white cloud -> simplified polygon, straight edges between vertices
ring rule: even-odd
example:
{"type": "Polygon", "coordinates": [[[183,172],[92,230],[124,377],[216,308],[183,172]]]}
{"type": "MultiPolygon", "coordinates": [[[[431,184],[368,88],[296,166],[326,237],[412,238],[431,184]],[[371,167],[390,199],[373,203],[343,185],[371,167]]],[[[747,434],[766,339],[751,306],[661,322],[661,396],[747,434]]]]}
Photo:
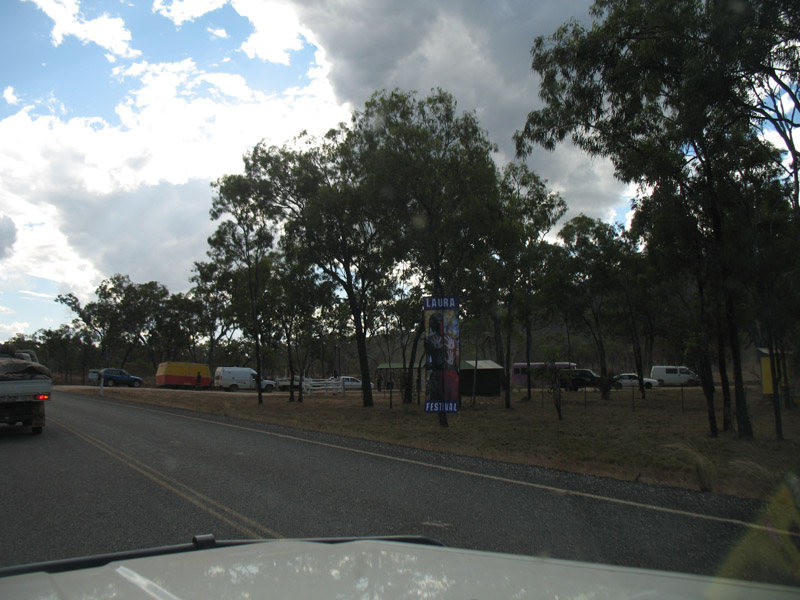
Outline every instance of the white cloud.
{"type": "MultiPolygon", "coordinates": [[[[280,145],[305,129],[317,135],[350,116],[348,109],[337,104],[323,64],[309,69],[310,85],[270,96],[250,88],[243,77],[232,73],[203,71],[190,58],[179,62],[156,63],[140,62],[116,67],[112,72],[130,91],[115,108],[121,123],[115,126],[96,116],[65,119],[59,113],[38,117],[29,106],[0,123],[0,209],[14,219],[20,231],[15,254],[4,262],[5,273],[23,273],[49,280],[82,297],[88,297],[101,279],[116,273],[126,273],[135,281],[161,281],[173,292],[186,290],[193,261],[205,260],[206,240],[214,228],[208,215],[212,195],[210,180],[242,170],[241,156],[263,138],[280,145]]],[[[27,289],[24,280],[0,282],[5,289],[27,289]]]]}
{"type": "Polygon", "coordinates": [[[17,230],[13,220],[7,216],[0,216],[0,260],[5,258],[11,255],[13,247],[17,239],[17,230]]]}
{"type": "Polygon", "coordinates": [[[24,333],[30,331],[30,323],[26,322],[14,322],[12,323],[0,323],[0,335],[6,339],[9,339],[15,336],[19,333],[24,333]]]}
{"type": "MultiPolygon", "coordinates": [[[[527,114],[540,106],[537,79],[531,70],[530,50],[537,35],[549,35],[571,16],[587,23],[590,0],[557,3],[510,0],[498,3],[464,3],[457,0],[408,0],[402,3],[378,3],[371,0],[340,0],[327,2],[294,2],[302,26],[313,32],[314,43],[325,51],[329,59],[328,79],[337,97],[359,107],[376,90],[397,88],[417,91],[422,98],[433,88],[440,87],[454,95],[460,110],[474,110],[490,139],[499,145],[498,162],[507,162],[516,156],[512,135],[524,126],[527,114]]],[[[580,212],[606,220],[613,217],[625,187],[615,180],[612,165],[606,160],[593,160],[567,142],[551,153],[536,147],[527,161],[530,167],[547,181],[551,188],[560,192],[569,205],[568,219],[580,212]]]]}
{"type": "MultiPolygon", "coordinates": [[[[538,106],[537,82],[530,69],[530,48],[536,35],[549,33],[571,16],[584,17],[591,0],[564,3],[505,0],[500,3],[412,0],[401,3],[381,3],[370,0],[154,0],[151,10],[180,27],[226,5],[251,21],[253,34],[225,44],[240,51],[214,57],[214,68],[187,47],[141,60],[123,20],[107,16],[87,21],[76,0],[33,0],[54,22],[52,37],[56,45],[69,36],[98,45],[113,62],[116,122],[54,97],[48,99],[50,114],[37,114],[37,105],[19,108],[17,113],[0,121],[0,211],[14,222],[18,240],[0,271],[0,290],[43,290],[25,280],[31,276],[48,280],[53,288],[88,298],[101,278],[124,272],[137,282],[158,280],[175,292],[186,288],[192,261],[205,259],[206,239],[213,226],[208,215],[212,194],[208,183],[225,174],[242,172],[241,156],[262,139],[279,145],[305,130],[319,135],[338,122],[348,121],[352,107],[360,108],[373,91],[398,87],[425,95],[437,85],[454,94],[461,110],[475,110],[491,139],[500,145],[500,161],[513,158],[512,133],[523,126],[527,113],[538,106]],[[250,59],[305,69],[309,83],[268,95],[236,69],[250,59]],[[290,64],[305,42],[316,47],[315,62],[307,66],[290,64]]],[[[528,164],[566,198],[572,212],[607,218],[621,202],[622,187],[615,181],[609,163],[591,160],[567,143],[553,153],[535,150],[528,164]]],[[[186,40],[194,30],[208,47],[208,35],[228,35],[219,22],[183,30],[186,40]]],[[[3,95],[6,102],[29,93],[8,87],[3,95]]]]}
{"type": "Polygon", "coordinates": [[[95,157],[98,164],[97,175],[116,176],[126,189],[133,183],[153,185],[163,181],[179,185],[195,178],[213,179],[225,173],[241,171],[241,154],[264,137],[279,145],[305,129],[319,134],[348,116],[348,111],[337,104],[330,87],[324,79],[324,69],[312,71],[312,83],[305,88],[288,90],[285,94],[270,96],[251,90],[241,76],[218,72],[212,73],[199,70],[192,60],[188,59],[178,63],[149,64],[141,62],[116,71],[118,76],[140,81],[127,100],[115,109],[123,124],[120,129],[109,128],[92,134],[112,138],[95,157]],[[212,96],[207,93],[208,85],[212,88],[212,96]]]}
{"type": "Polygon", "coordinates": [[[301,29],[296,12],[290,4],[286,2],[266,0],[234,0],[233,5],[239,13],[250,20],[256,30],[241,47],[247,56],[251,58],[257,58],[279,64],[290,65],[288,50],[298,50],[302,49],[301,29]]]}
{"type": "Polygon", "coordinates": [[[215,10],[227,4],[228,0],[172,0],[171,2],[164,0],[154,0],[152,11],[162,15],[173,21],[177,26],[181,26],[184,22],[191,21],[207,13],[215,10]]]}
{"type": "Polygon", "coordinates": [[[51,300],[54,299],[53,294],[49,294],[27,290],[20,290],[20,294],[36,298],[47,299],[51,300]]]}
{"type": "Polygon", "coordinates": [[[3,97],[6,102],[11,105],[15,105],[19,103],[19,98],[15,94],[13,86],[7,86],[3,92],[3,97]]]}
{"type": "MultiPolygon", "coordinates": [[[[13,205],[14,219],[20,225],[17,229],[17,241],[12,254],[4,259],[2,289],[13,290],[25,289],[26,279],[20,274],[58,282],[65,282],[77,289],[93,287],[98,279],[98,272],[91,263],[74,249],[60,227],[61,222],[58,216],[58,209],[48,202],[52,201],[51,191],[45,191],[44,186],[36,190],[42,195],[36,196],[39,201],[32,201],[17,197],[13,203],[5,203],[4,210],[9,211],[9,205],[13,205]]],[[[0,189],[5,195],[13,191],[4,183],[0,189]]]]}
{"type": "Polygon", "coordinates": [[[9,307],[4,306],[0,305],[0,314],[14,314],[15,310],[9,307]]]}
{"type": "Polygon", "coordinates": [[[105,14],[95,19],[85,20],[80,14],[80,4],[78,0],[26,0],[32,2],[54,21],[51,38],[54,45],[58,47],[66,36],[74,36],[84,43],[94,43],[109,51],[111,57],[134,58],[142,53],[130,47],[131,35],[122,19],[117,17],[111,17],[105,14]]]}
{"type": "MultiPolygon", "coordinates": [[[[284,65],[290,65],[289,52],[303,49],[303,38],[306,33],[301,26],[294,5],[287,0],[231,0],[231,4],[236,12],[250,21],[255,30],[241,46],[241,50],[249,57],[284,65]]],[[[169,19],[178,26],[188,21],[192,21],[224,6],[229,0],[174,0],[170,2],[163,0],[155,0],[153,7],[153,11],[169,19]]],[[[226,30],[208,27],[206,31],[218,37],[228,38],[226,30]]]]}
{"type": "Polygon", "coordinates": [[[253,92],[248,86],[245,78],[237,74],[221,73],[199,75],[197,81],[206,82],[223,95],[242,101],[251,101],[255,96],[253,92]]]}

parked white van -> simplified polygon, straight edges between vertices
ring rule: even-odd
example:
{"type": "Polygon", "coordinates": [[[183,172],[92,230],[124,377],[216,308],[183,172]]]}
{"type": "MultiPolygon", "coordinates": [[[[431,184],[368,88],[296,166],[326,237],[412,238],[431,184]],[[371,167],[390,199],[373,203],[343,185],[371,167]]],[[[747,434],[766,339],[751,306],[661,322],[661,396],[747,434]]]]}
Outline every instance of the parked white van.
{"type": "Polygon", "coordinates": [[[659,381],[660,386],[679,386],[684,385],[688,386],[699,385],[700,381],[698,375],[688,368],[684,366],[652,366],[650,377],[659,381]]]}
{"type": "MultiPolygon", "coordinates": [[[[229,391],[246,390],[256,390],[255,383],[257,379],[257,372],[251,368],[243,367],[218,367],[215,372],[214,381],[214,387],[224,389],[229,391]]],[[[263,391],[272,392],[276,386],[274,381],[263,379],[261,381],[261,387],[263,391]]]]}

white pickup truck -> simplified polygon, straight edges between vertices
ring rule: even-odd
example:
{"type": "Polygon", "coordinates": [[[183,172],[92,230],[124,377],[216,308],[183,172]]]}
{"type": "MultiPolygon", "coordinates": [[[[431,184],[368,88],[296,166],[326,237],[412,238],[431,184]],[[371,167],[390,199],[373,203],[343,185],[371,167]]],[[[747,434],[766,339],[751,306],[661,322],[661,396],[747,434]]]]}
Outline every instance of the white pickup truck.
{"type": "Polygon", "coordinates": [[[45,402],[51,398],[52,384],[50,371],[39,363],[35,352],[31,350],[16,350],[7,343],[0,347],[0,422],[12,426],[31,427],[32,433],[40,434],[45,423],[45,402]]]}

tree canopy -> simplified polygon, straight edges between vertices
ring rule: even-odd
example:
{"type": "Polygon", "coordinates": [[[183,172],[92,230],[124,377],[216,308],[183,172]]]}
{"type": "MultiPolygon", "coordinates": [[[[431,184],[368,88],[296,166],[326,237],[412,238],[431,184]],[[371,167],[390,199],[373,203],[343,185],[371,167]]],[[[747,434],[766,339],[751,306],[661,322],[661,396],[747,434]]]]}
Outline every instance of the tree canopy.
{"type": "Polygon", "coordinates": [[[544,107],[529,114],[524,128],[515,135],[519,154],[526,155],[535,143],[550,149],[567,139],[591,154],[610,158],[620,179],[640,186],[636,205],[642,244],[655,243],[684,216],[683,240],[689,245],[659,246],[678,265],[679,261],[688,248],[698,248],[704,272],[694,271],[697,284],[708,285],[719,328],[724,328],[733,363],[738,427],[741,437],[751,437],[741,368],[742,314],[751,306],[747,291],[758,248],[748,232],[765,198],[794,207],[794,228],[797,222],[797,156],[793,135],[798,115],[797,95],[800,78],[797,38],[800,25],[796,3],[765,0],[747,3],[734,1],[597,0],[591,11],[596,20],[589,29],[571,20],[550,36],[537,38],[532,49],[532,67],[540,76],[544,107]],[[786,165],[782,153],[772,145],[768,131],[777,133],[790,160],[786,165]],[[658,210],[657,204],[670,205],[674,210],[658,210]]]}
{"type": "MultiPolygon", "coordinates": [[[[402,353],[404,402],[412,402],[413,376],[423,330],[421,296],[457,294],[476,353],[490,338],[495,358],[505,369],[505,404],[510,407],[513,360],[576,358],[600,370],[605,398],[617,366],[633,363],[641,378],[656,355],[695,367],[703,383],[712,435],[716,435],[715,377],[719,376],[723,398],[723,430],[734,428],[742,438],[753,436],[744,386],[742,348],[751,343],[768,349],[776,381],[786,381],[786,357],[797,344],[798,321],[791,308],[798,303],[798,154],[794,130],[798,123],[798,6],[785,0],[677,0],[596,0],[590,26],[571,21],[533,42],[531,67],[541,80],[540,103],[515,136],[518,160],[499,166],[496,148],[474,112],[460,111],[453,95],[436,88],[426,96],[399,90],[376,92],[351,118],[317,139],[304,133],[281,147],[259,142],[243,158],[243,172],[221,176],[214,184],[210,215],[216,224],[204,262],[196,262],[190,292],[173,295],[157,282],[135,284],[122,274],[101,282],[94,301],[83,304],[72,294],[58,297],[77,314],[73,328],[41,336],[61,356],[64,343],[98,343],[106,364],[123,362],[137,348],[152,361],[179,355],[255,358],[255,369],[277,364],[293,373],[314,369],[341,374],[342,347],[349,346],[365,387],[363,405],[373,405],[374,342],[379,338],[390,362],[395,351],[402,353]],[[554,192],[531,168],[533,146],[551,149],[566,142],[613,163],[618,179],[635,185],[630,228],[584,215],[574,216],[556,232],[569,200],[554,192]],[[535,343],[534,322],[542,328],[535,343]]],[[[775,394],[776,434],[781,437],[780,405],[775,394]]]]}

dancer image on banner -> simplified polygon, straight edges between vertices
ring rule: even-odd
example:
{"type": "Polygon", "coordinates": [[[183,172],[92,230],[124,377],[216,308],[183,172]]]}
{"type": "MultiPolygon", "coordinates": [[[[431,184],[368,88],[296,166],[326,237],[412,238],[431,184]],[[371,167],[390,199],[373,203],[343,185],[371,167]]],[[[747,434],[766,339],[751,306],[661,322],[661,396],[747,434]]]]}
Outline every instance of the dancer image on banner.
{"type": "Polygon", "coordinates": [[[457,412],[459,397],[459,344],[457,326],[457,320],[453,317],[449,322],[444,312],[431,312],[428,318],[428,333],[425,339],[425,348],[427,356],[428,384],[427,382],[425,412],[457,412]]]}

